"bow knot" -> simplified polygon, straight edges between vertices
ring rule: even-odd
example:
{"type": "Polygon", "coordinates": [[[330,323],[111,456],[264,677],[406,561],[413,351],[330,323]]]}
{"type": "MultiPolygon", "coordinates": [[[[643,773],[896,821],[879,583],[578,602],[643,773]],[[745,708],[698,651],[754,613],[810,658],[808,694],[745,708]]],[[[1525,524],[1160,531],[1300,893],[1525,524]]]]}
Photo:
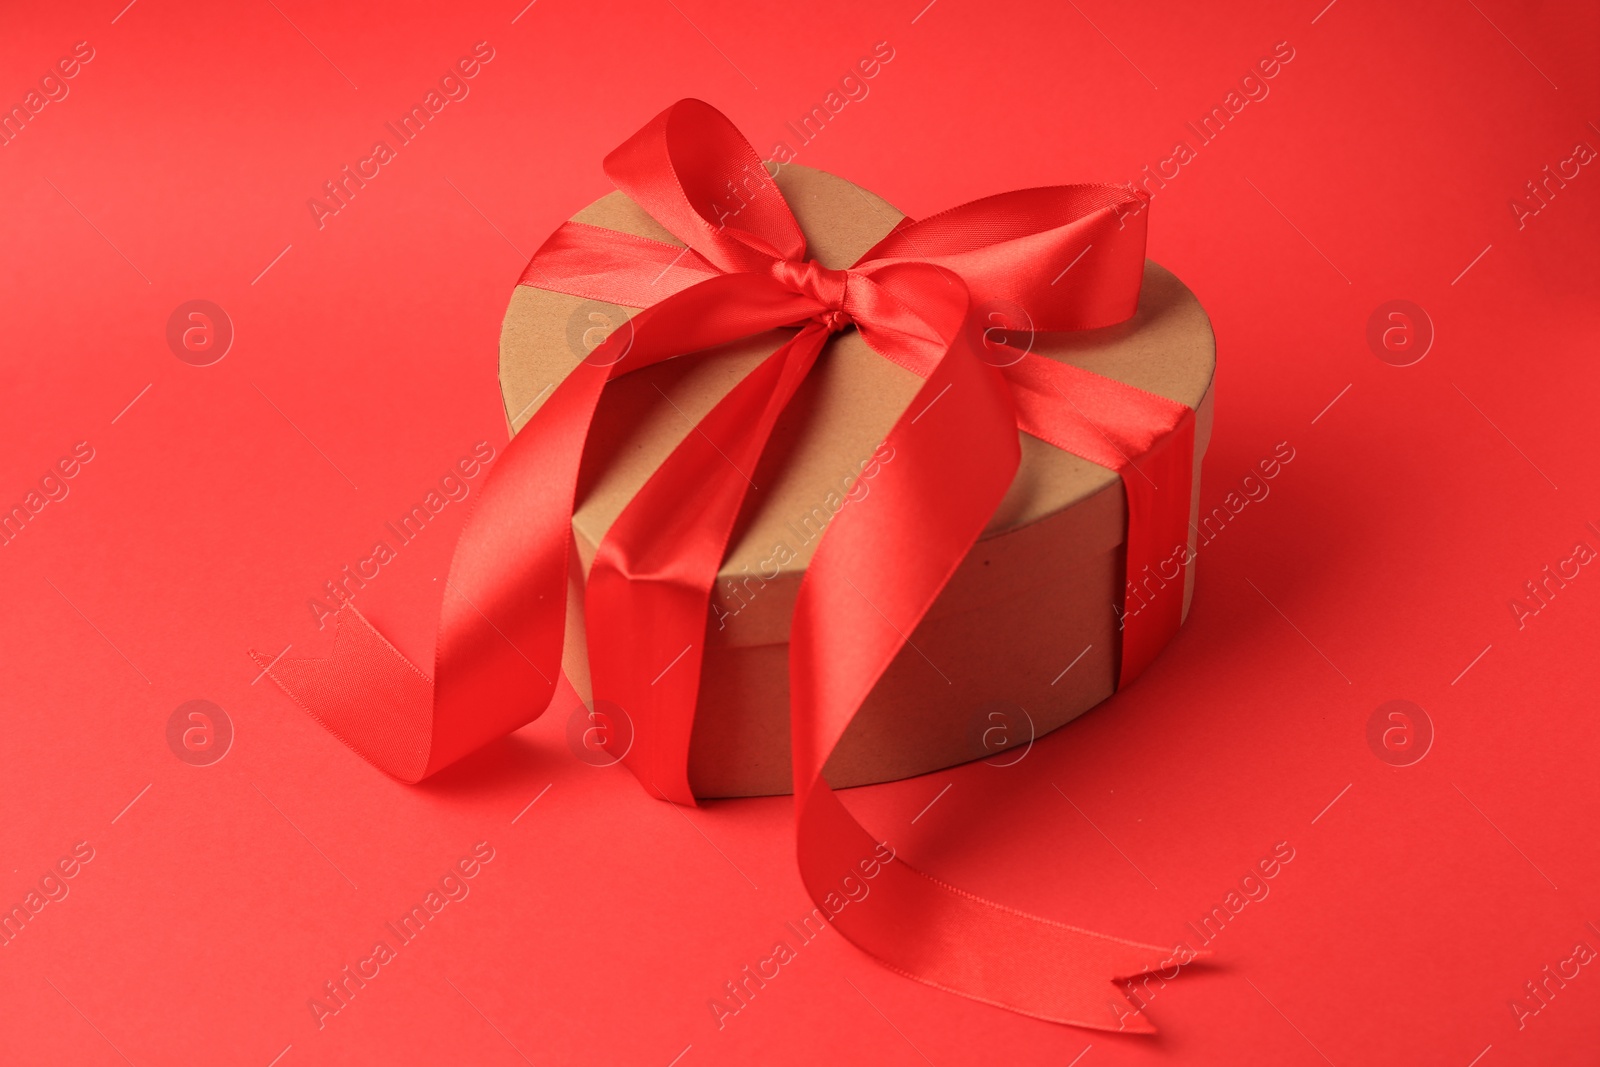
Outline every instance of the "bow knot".
{"type": "Polygon", "coordinates": [[[821,323],[829,333],[839,332],[849,327],[855,321],[846,308],[851,271],[826,268],[815,259],[800,261],[778,259],[770,266],[773,277],[786,287],[821,304],[823,308],[811,320],[821,323]]]}

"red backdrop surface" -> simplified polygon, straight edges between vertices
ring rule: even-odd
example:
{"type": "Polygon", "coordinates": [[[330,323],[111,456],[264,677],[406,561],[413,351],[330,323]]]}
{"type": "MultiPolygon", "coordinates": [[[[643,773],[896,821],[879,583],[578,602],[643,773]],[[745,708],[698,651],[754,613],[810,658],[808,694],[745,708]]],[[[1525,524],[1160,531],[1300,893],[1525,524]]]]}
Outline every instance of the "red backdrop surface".
{"type": "MultiPolygon", "coordinates": [[[[114,1],[8,11],[0,38],[0,103],[46,102],[0,150],[0,264],[7,294],[0,385],[0,505],[20,503],[79,441],[93,454],[1,551],[0,905],[21,903],[75,846],[93,853],[0,948],[1,1062],[274,1064],[595,1063],[1482,1064],[1591,1063],[1600,1042],[1600,967],[1548,981],[1581,942],[1600,950],[1598,568],[1565,562],[1600,546],[1594,411],[1600,177],[1573,146],[1600,146],[1600,16],[1593,5],[1473,0],[1267,4],[818,3],[404,4],[363,11],[285,0],[228,6],[114,1]],[[625,770],[583,764],[565,742],[570,692],[536,723],[419,788],[397,785],[361,761],[257,675],[246,649],[324,649],[310,602],[480,441],[504,445],[495,361],[500,318],[520,267],[555,224],[606,190],[599,159],[664,105],[689,94],[722,107],[764,153],[779,141],[918,215],[1005,188],[1158,174],[1149,251],[1201,295],[1218,333],[1217,419],[1201,500],[1209,512],[1284,442],[1295,457],[1201,549],[1193,613],[1174,645],[1137,684],[1003,768],[979,764],[847,795],[848,804],[917,864],[998,901],[1149,941],[1183,940],[1275,846],[1294,858],[1211,939],[1216,958],[1153,992],[1154,1039],[1092,1032],[1024,1019],[898,978],[827,932],[720,1027],[707,1004],[811,907],[794,871],[788,799],[717,802],[687,811],[648,799],[625,770]],[[433,121],[330,217],[307,206],[480,41],[494,56],[433,121]],[[494,856],[445,909],[330,1016],[308,1006],[481,841],[494,856]],[[235,335],[223,359],[205,367],[177,359],[166,335],[175,308],[200,298],[222,307],[235,335]],[[223,708],[234,737],[220,762],[187,764],[167,738],[174,710],[197,698],[223,708]],[[1402,368],[1368,344],[1369,318],[1391,299],[1413,301],[1432,325],[1425,358],[1402,368]],[[807,145],[787,129],[882,40],[895,58],[807,145]],[[1275,47],[1293,55],[1209,143],[1192,130],[1275,47]],[[1368,741],[1373,714],[1391,699],[1419,706],[1387,743],[1368,741]],[[93,56],[62,82],[39,82],[85,40],[93,56]]],[[[419,662],[428,662],[442,576],[464,507],[450,507],[365,586],[358,603],[419,662]]]]}

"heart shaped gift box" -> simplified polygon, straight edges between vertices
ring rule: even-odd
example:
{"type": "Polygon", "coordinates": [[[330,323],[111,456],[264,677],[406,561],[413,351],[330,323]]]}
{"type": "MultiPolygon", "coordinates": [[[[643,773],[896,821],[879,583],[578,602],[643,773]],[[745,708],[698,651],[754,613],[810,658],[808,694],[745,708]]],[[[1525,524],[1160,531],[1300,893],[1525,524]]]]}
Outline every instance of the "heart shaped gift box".
{"type": "MultiPolygon", "coordinates": [[[[1128,510],[1119,474],[1022,433],[1018,473],[989,525],[874,688],[826,765],[827,780],[836,787],[890,781],[1005,752],[1063,724],[1109,697],[1116,687],[1121,617],[1169,582],[1160,572],[1124,576],[1128,510]]],[[[788,709],[789,626],[801,580],[820,538],[838,512],[870,500],[873,480],[895,457],[882,442],[923,381],[874,352],[854,329],[835,334],[780,421],[758,468],[716,583],[709,614],[687,773],[695,796],[712,797],[784,794],[792,790],[788,709]]],[[[694,360],[667,360],[615,378],[603,396],[585,453],[572,525],[576,547],[563,668],[580,697],[591,699],[582,613],[582,584],[604,535],[654,471],[740,379],[794,333],[780,330],[752,336],[694,360]]],[[[1124,323],[1095,330],[1032,332],[1023,309],[1012,306],[977,307],[967,325],[980,357],[1004,364],[1020,349],[1083,368],[1190,407],[1196,417],[1189,551],[1194,552],[1200,464],[1211,428],[1214,341],[1208,318],[1193,294],[1172,273],[1147,260],[1136,314],[1124,323]]],[[[536,276],[515,288],[502,328],[499,380],[512,432],[522,429],[572,369],[638,310],[539,288],[536,276]]],[[[827,172],[788,163],[773,177],[816,259],[825,268],[845,269],[892,231],[904,216],[879,197],[827,172]]],[[[680,247],[681,242],[619,190],[578,211],[573,221],[680,247]]],[[[1186,613],[1192,592],[1193,567],[1174,568],[1186,613]]],[[[1071,284],[1070,265],[1057,282],[1071,284]]]]}

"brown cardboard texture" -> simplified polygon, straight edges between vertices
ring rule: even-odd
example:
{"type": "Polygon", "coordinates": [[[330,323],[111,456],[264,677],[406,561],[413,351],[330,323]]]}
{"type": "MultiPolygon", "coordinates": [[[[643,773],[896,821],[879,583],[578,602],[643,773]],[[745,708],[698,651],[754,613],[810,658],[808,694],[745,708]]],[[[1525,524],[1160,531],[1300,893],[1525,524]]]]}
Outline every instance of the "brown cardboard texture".
{"type": "MultiPolygon", "coordinates": [[[[1019,473],[984,533],[867,699],[825,769],[836,788],[899,779],[977,758],[1014,759],[1005,752],[1065,723],[1113,693],[1126,519],[1124,491],[1116,474],[1022,433],[1019,473]]],[[[782,794],[791,791],[787,638],[798,586],[822,533],[852,490],[859,499],[888,458],[877,449],[920,385],[920,379],[873,352],[854,329],[835,335],[772,435],[713,594],[690,757],[690,787],[704,797],[782,794]]],[[[774,330],[693,360],[671,360],[622,376],[606,388],[585,456],[573,526],[578,551],[563,668],[581,696],[590,697],[579,582],[608,528],[652,472],[737,381],[791,334],[774,330]]],[[[1208,318],[1192,293],[1170,272],[1147,260],[1138,311],[1128,322],[1098,330],[1036,334],[1032,350],[1186,404],[1197,409],[1192,517],[1198,509],[1200,464],[1211,429],[1214,341],[1208,318]]],[[[518,431],[572,368],[635,310],[519,285],[514,291],[502,328],[500,379],[511,430],[518,431]]],[[[828,268],[847,268],[903,217],[883,200],[836,176],[790,163],[775,177],[817,259],[828,268]]],[[[574,220],[682,246],[623,193],[612,192],[577,213],[574,220]]],[[[1195,568],[1190,565],[1183,597],[1187,615],[1195,568]]]]}

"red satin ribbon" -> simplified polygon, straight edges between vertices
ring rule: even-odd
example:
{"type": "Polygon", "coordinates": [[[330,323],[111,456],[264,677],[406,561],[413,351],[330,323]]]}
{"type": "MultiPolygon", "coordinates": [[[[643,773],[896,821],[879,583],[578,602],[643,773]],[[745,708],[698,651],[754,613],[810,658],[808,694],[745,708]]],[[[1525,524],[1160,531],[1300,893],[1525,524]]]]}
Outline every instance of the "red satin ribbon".
{"type": "MultiPolygon", "coordinates": [[[[1194,419],[1189,407],[1031,353],[1000,369],[977,357],[963,330],[970,306],[1000,300],[1025,308],[1039,330],[1089,329],[1125,320],[1135,311],[1143,272],[1144,220],[1129,189],[1101,184],[1030,189],[977,200],[916,223],[905,221],[847,271],[805,260],[806,240],[777,189],[751,147],[724,116],[700,100],[672,105],[604,161],[615,183],[689,249],[576,223],[561,225],[530,262],[521,284],[644,309],[566,377],[502,454],[456,546],[443,599],[432,683],[347,604],[340,611],[333,653],[327,660],[281,660],[269,669],[276,683],[345,742],[390,775],[412,783],[538,717],[552,697],[562,651],[573,504],[580,461],[601,390],[613,378],[667,358],[682,358],[766,330],[799,327],[791,338],[745,376],[684,439],[626,507],[600,544],[587,581],[585,607],[595,696],[619,704],[635,722],[629,767],[659,797],[693,805],[686,769],[712,588],[753,473],[776,421],[833,333],[854,326],[874,350],[926,380],[886,439],[897,459],[875,477],[872,506],[842,510],[822,538],[801,585],[792,624],[789,669],[798,866],[808,891],[848,939],[907,977],[1052,1022],[1148,1032],[1145,1017],[1108,1008],[1111,979],[1146,973],[1165,950],[1075,928],[1004,907],[947,885],[898,860],[880,864],[870,902],[838,908],[840,879],[862,873],[880,846],[830,790],[822,769],[862,703],[979,536],[1016,472],[1020,429],[1120,474],[1128,497],[1127,575],[1135,577],[1187,545],[1194,419]],[[732,182],[744,190],[738,212],[720,211],[732,182]]],[[[1124,617],[1118,684],[1131,682],[1178,628],[1183,598],[1174,592],[1124,617]]]]}

